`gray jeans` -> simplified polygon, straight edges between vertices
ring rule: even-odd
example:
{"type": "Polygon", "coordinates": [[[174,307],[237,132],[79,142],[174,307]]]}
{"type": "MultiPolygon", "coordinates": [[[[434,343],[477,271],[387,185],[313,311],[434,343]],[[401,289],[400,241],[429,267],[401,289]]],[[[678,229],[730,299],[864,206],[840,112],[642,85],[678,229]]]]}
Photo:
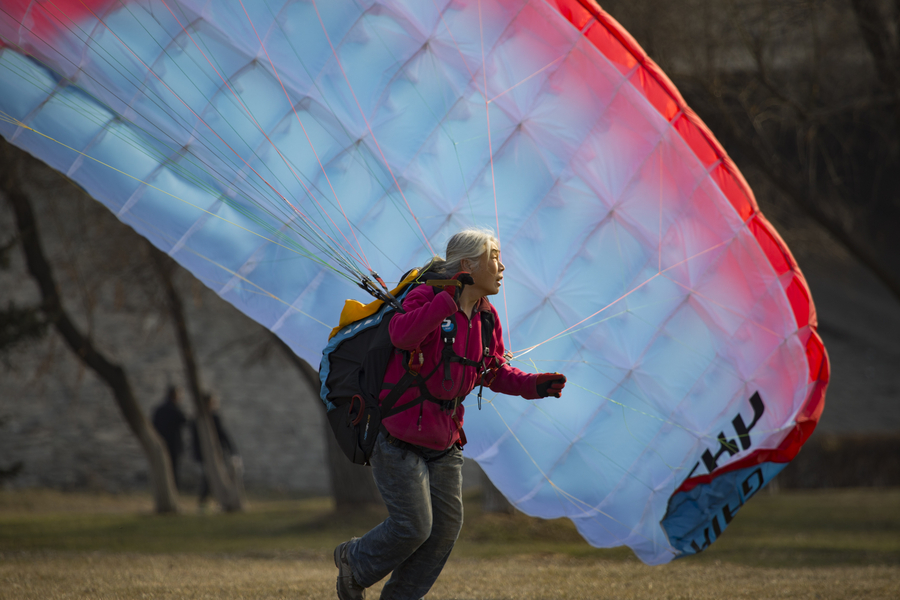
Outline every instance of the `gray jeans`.
{"type": "Polygon", "coordinates": [[[444,566],[456,541],[463,522],[462,485],[462,451],[456,447],[447,452],[424,450],[423,455],[390,444],[384,435],[379,435],[371,459],[375,481],[390,514],[382,523],[351,543],[348,549],[348,559],[357,582],[367,588],[392,573],[381,594],[381,600],[419,600],[430,590],[444,566]]]}

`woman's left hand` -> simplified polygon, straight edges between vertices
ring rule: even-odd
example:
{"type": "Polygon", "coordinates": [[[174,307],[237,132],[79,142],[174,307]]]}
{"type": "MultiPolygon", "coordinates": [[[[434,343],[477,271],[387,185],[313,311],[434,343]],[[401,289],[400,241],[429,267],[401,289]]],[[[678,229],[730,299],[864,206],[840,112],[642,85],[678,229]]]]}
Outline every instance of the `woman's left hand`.
{"type": "Polygon", "coordinates": [[[563,374],[559,373],[542,373],[538,375],[536,385],[538,395],[542,398],[552,396],[559,398],[567,380],[563,374]]]}

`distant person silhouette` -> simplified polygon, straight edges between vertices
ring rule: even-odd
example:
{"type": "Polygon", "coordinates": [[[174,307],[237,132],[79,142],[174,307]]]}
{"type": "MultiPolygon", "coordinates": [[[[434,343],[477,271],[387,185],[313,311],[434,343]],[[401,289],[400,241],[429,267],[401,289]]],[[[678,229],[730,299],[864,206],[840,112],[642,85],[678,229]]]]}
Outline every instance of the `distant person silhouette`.
{"type": "Polygon", "coordinates": [[[154,410],[152,421],[154,427],[166,445],[176,487],[180,489],[179,466],[181,456],[184,450],[184,444],[182,434],[182,429],[187,420],[180,406],[180,393],[177,387],[169,385],[164,401],[154,410]]]}
{"type": "MultiPolygon", "coordinates": [[[[203,396],[203,400],[211,416],[222,452],[225,465],[236,484],[240,488],[242,480],[242,463],[236,447],[224,428],[219,412],[219,398],[213,394],[208,393],[203,396]]],[[[199,490],[198,505],[201,510],[205,507],[211,491],[209,481],[208,468],[204,461],[197,426],[196,417],[191,423],[193,454],[195,459],[200,463],[202,471],[199,490]]]]}

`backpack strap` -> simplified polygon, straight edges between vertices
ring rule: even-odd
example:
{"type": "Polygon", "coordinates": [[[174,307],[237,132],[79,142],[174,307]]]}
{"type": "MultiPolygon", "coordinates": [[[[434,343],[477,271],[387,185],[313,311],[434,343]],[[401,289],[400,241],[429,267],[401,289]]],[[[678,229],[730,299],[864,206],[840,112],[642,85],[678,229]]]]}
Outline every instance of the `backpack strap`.
{"type": "Polygon", "coordinates": [[[482,399],[484,384],[484,377],[487,372],[487,360],[490,354],[490,346],[493,339],[493,332],[495,324],[493,311],[484,309],[481,313],[481,329],[483,349],[482,360],[480,370],[480,381],[479,392],[477,398],[477,405],[479,410],[481,410],[482,399]]]}
{"type": "Polygon", "coordinates": [[[485,361],[486,353],[483,353],[481,359],[477,361],[458,355],[453,348],[456,339],[457,329],[456,319],[452,316],[444,320],[441,325],[441,333],[443,344],[442,359],[445,387],[447,382],[451,381],[450,365],[454,362],[467,366],[475,367],[481,369],[485,361]]]}
{"type": "Polygon", "coordinates": [[[456,320],[450,316],[441,323],[441,333],[443,344],[442,359],[428,374],[421,375],[416,364],[417,359],[421,365],[420,349],[416,348],[413,352],[405,351],[407,368],[400,380],[394,384],[383,383],[383,389],[390,388],[390,392],[381,402],[381,415],[385,418],[414,407],[426,401],[430,401],[452,410],[461,403],[461,398],[446,400],[437,398],[428,389],[426,383],[443,365],[445,382],[450,380],[450,362],[457,362],[463,365],[478,368],[481,381],[478,397],[478,407],[480,411],[484,384],[484,376],[487,371],[487,360],[490,355],[490,347],[493,339],[494,315],[491,309],[480,311],[481,319],[482,355],[479,361],[460,356],[453,350],[457,329],[456,320]],[[419,388],[419,397],[399,407],[394,406],[401,396],[413,385],[419,388]]]}

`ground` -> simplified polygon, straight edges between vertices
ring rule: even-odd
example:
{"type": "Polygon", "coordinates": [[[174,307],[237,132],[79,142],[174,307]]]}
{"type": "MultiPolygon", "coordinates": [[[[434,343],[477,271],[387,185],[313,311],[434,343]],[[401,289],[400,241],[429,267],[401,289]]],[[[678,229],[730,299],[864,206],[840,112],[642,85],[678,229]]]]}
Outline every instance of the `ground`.
{"type": "MultiPolygon", "coordinates": [[[[466,523],[460,540],[428,600],[582,599],[669,598],[673,599],[856,598],[893,600],[900,597],[900,489],[763,492],[745,507],[720,540],[702,554],[653,568],[642,564],[625,548],[597,549],[587,546],[567,520],[543,521],[520,515],[483,514],[476,493],[466,495],[466,523]]],[[[376,512],[335,515],[328,499],[253,498],[246,513],[228,515],[215,512],[197,513],[187,501],[182,515],[153,516],[147,495],[66,494],[39,490],[0,491],[0,600],[88,598],[126,600],[143,598],[288,599],[333,600],[336,572],[330,554],[337,543],[365,530],[382,516],[376,512]]],[[[380,583],[369,591],[369,599],[378,598],[380,583]]]]}

